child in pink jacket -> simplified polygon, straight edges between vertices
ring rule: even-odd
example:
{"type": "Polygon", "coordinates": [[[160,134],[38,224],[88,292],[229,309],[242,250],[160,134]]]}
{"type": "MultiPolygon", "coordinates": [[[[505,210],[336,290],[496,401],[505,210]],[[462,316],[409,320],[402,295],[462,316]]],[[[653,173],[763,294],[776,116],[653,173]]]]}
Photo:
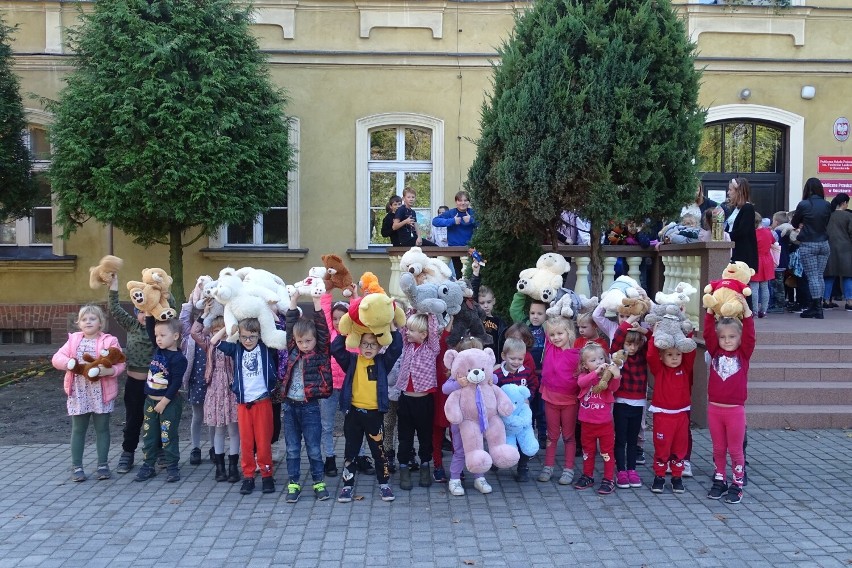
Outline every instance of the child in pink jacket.
{"type": "Polygon", "coordinates": [[[118,341],[114,336],[101,332],[106,320],[103,311],[98,306],[86,305],[80,309],[76,324],[81,331],[69,334],[69,339],[52,358],[54,368],[65,371],[64,390],[68,396],[67,407],[72,426],[71,437],[72,481],[81,482],[87,479],[82,463],[86,434],[90,420],[94,423],[98,461],[96,476],[98,480],[110,479],[111,475],[108,463],[110,439],[109,424],[118,390],[117,376],[125,370],[125,363],[119,363],[110,367],[98,366],[94,376],[85,376],[72,372],[77,363],[84,363],[83,356],[87,354],[95,358],[99,357],[102,351],[112,347],[121,348],[118,341]]]}

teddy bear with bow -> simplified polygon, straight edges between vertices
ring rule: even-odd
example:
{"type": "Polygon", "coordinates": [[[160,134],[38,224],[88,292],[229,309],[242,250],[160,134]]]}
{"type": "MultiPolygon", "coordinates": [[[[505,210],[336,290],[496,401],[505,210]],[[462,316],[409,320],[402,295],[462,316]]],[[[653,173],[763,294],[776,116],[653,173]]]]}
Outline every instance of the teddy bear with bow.
{"type": "Polygon", "coordinates": [[[465,465],[471,473],[477,474],[486,472],[494,465],[500,468],[509,468],[518,463],[520,456],[517,447],[507,443],[505,427],[501,417],[509,416],[514,412],[515,406],[504,391],[492,383],[492,372],[496,359],[490,347],[485,349],[468,349],[464,351],[448,350],[444,357],[444,365],[451,370],[451,378],[458,382],[460,388],[449,395],[445,404],[445,413],[450,423],[458,425],[465,453],[465,465]],[[488,452],[484,448],[484,441],[488,442],[488,452]]]}

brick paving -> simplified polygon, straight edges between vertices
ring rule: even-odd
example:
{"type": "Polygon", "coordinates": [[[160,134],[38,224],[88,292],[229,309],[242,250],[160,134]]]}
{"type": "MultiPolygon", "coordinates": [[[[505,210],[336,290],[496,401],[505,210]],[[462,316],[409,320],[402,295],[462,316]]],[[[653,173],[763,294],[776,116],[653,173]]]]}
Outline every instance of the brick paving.
{"type": "MultiPolygon", "coordinates": [[[[495,491],[484,497],[466,482],[467,496],[450,497],[442,485],[402,492],[392,477],[397,499],[392,504],[380,501],[374,477],[358,476],[355,502],[316,501],[308,489],[296,505],[287,505],[283,500],[284,470],[278,473],[277,494],[240,496],[239,484],[215,483],[210,462],[188,466],[188,447],[182,454],[182,482],[167,484],[163,473],[145,483],[133,482],[133,473],[105,481],[70,482],[69,451],[67,444],[0,446],[0,566],[86,567],[148,565],[175,566],[351,566],[494,567],[586,565],[663,567],[668,566],[848,566],[852,561],[852,492],[847,475],[852,468],[852,432],[840,430],[763,430],[749,432],[749,484],[739,506],[706,499],[711,473],[709,433],[698,429],[695,433],[694,479],[685,479],[687,493],[654,495],[646,487],[652,476],[649,466],[639,466],[646,488],[620,489],[608,496],[561,486],[553,482],[517,484],[507,470],[487,475],[495,491]]],[[[94,448],[89,446],[84,461],[87,473],[95,468],[94,448]]],[[[111,465],[115,467],[121,446],[113,444],[111,465]]],[[[541,465],[537,458],[530,463],[533,480],[541,465]]],[[[340,478],[332,478],[328,488],[336,494],[340,478]]],[[[274,456],[284,455],[281,441],[274,456]]]]}

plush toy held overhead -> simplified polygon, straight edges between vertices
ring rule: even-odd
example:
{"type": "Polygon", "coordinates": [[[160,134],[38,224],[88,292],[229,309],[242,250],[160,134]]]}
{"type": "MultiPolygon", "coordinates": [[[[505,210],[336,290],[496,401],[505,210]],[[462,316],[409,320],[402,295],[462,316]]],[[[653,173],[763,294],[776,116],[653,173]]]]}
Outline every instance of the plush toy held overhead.
{"type": "Polygon", "coordinates": [[[350,349],[358,349],[363,333],[371,333],[375,335],[380,346],[386,346],[392,343],[391,326],[392,321],[398,328],[404,326],[407,319],[404,312],[387,294],[373,293],[350,302],[349,311],[341,317],[338,326],[341,334],[346,335],[346,346],[350,349]]]}
{"type": "Polygon", "coordinates": [[[697,293],[697,289],[684,282],[680,282],[672,293],[658,292],[655,297],[656,305],[652,306],[651,311],[645,318],[645,322],[654,327],[654,344],[659,350],[668,349],[673,347],[684,353],[688,353],[695,350],[697,346],[694,340],[687,336],[693,331],[693,326],[687,317],[685,307],[689,302],[691,295],[697,293]]]}
{"type": "Polygon", "coordinates": [[[635,298],[623,298],[621,302],[621,306],[618,307],[617,312],[620,316],[628,317],[633,315],[641,317],[646,315],[651,310],[651,303],[649,299],[643,295],[635,298]]]}
{"type": "Polygon", "coordinates": [[[354,290],[354,283],[350,272],[339,256],[332,254],[326,254],[321,257],[324,266],[326,270],[326,276],[323,278],[327,293],[336,288],[341,290],[344,297],[352,297],[354,290]]]}
{"type": "Polygon", "coordinates": [[[563,283],[563,274],[571,269],[566,259],[560,254],[554,253],[546,253],[537,260],[535,268],[529,268],[520,272],[516,287],[518,291],[536,300],[548,303],[556,299],[558,292],[563,283]]]}
{"type": "MultiPolygon", "coordinates": [[[[268,346],[275,349],[286,349],[286,332],[275,328],[275,315],[271,306],[278,303],[280,298],[268,289],[249,282],[245,282],[230,269],[226,268],[221,271],[216,284],[211,293],[214,298],[224,306],[224,312],[225,328],[230,331],[243,319],[253,318],[257,319],[260,325],[260,338],[268,346]]],[[[236,342],[238,335],[237,331],[228,338],[228,342],[236,342]]]]}
{"type": "Polygon", "coordinates": [[[324,266],[310,268],[308,275],[305,279],[297,282],[293,285],[286,288],[291,297],[296,290],[302,296],[321,297],[326,291],[324,280],[327,272],[324,266]]]}
{"type": "MultiPolygon", "coordinates": [[[[460,305],[458,312],[453,317],[452,327],[447,338],[447,344],[451,346],[456,346],[464,337],[474,337],[480,340],[483,346],[489,346],[493,343],[493,339],[486,331],[484,325],[485,313],[478,303],[471,298],[464,298],[460,305]]],[[[444,284],[451,288],[453,285],[460,286],[460,282],[449,282],[444,284]]]]}
{"type": "Polygon", "coordinates": [[[163,321],[176,317],[176,311],[169,306],[170,289],[173,279],[161,268],[145,268],[142,272],[142,281],[130,281],[126,284],[132,303],[142,312],[153,317],[158,320],[163,321]]]}
{"type": "Polygon", "coordinates": [[[639,284],[633,278],[623,275],[616,279],[606,292],[602,293],[599,303],[602,306],[609,312],[616,312],[622,304],[622,299],[627,298],[637,298],[644,292],[639,284]]]}
{"type": "Polygon", "coordinates": [[[451,279],[451,273],[449,267],[438,259],[427,256],[420,247],[411,247],[400,259],[400,272],[409,272],[414,275],[418,285],[426,282],[441,283],[451,279]]]}
{"type": "Polygon", "coordinates": [[[90,274],[90,279],[89,284],[91,289],[96,289],[104,285],[109,285],[112,279],[123,266],[123,260],[117,256],[107,255],[100,259],[99,264],[89,268],[90,274]]]}
{"type": "Polygon", "coordinates": [[[385,291],[379,283],[378,278],[373,272],[365,272],[361,277],[359,281],[359,286],[364,294],[378,293],[385,294],[385,291]]]}
{"type": "Polygon", "coordinates": [[[439,287],[446,286],[446,284],[440,284],[428,283],[417,285],[414,276],[410,273],[405,272],[400,275],[400,288],[406,296],[412,308],[421,313],[434,314],[437,319],[439,328],[444,327],[448,324],[450,315],[447,311],[447,306],[446,302],[438,297],[439,291],[439,287]]]}
{"type": "MultiPolygon", "coordinates": [[[[555,317],[559,316],[571,318],[578,314],[584,309],[591,305],[590,300],[583,295],[578,295],[572,290],[562,287],[557,291],[557,299],[551,303],[549,308],[545,311],[548,317],[555,317]]],[[[594,297],[594,305],[596,308],[598,298],[594,297]]],[[[592,306],[591,310],[595,309],[592,306]]]]}
{"type": "Polygon", "coordinates": [[[290,295],[287,286],[282,278],[266,270],[249,267],[243,267],[235,273],[247,284],[260,287],[265,288],[274,294],[279,300],[271,305],[274,311],[281,314],[285,313],[289,307],[289,301],[290,295]]]}
{"type": "Polygon", "coordinates": [[[703,306],[714,314],[717,319],[724,317],[735,317],[740,318],[752,316],[744,298],[752,294],[748,284],[755,271],[742,261],[738,261],[728,265],[722,275],[722,279],[713,281],[704,288],[703,306]]]}
{"type": "Polygon", "coordinates": [[[203,285],[200,299],[195,304],[196,309],[203,310],[206,304],[210,303],[210,308],[207,315],[204,318],[203,322],[204,327],[209,329],[214,319],[224,315],[224,306],[217,300],[213,296],[213,292],[218,282],[209,276],[205,275],[199,278],[199,283],[203,283],[203,285]]]}
{"type": "Polygon", "coordinates": [[[458,381],[461,389],[451,393],[445,404],[445,413],[450,423],[458,424],[465,453],[466,468],[474,474],[487,472],[493,464],[500,468],[508,468],[514,466],[520,458],[517,448],[506,443],[506,432],[501,416],[508,416],[514,412],[514,404],[500,388],[492,384],[491,379],[496,358],[492,350],[470,349],[460,352],[450,349],[444,355],[444,365],[451,370],[451,377],[458,381]],[[488,441],[488,452],[484,448],[484,440],[488,441]]]}
{"type": "Polygon", "coordinates": [[[69,359],[67,366],[68,370],[80,375],[87,377],[90,381],[96,381],[100,379],[100,367],[111,368],[115,365],[126,361],[126,357],[119,347],[108,347],[110,348],[101,350],[99,357],[95,358],[87,353],[83,354],[81,362],[73,358],[69,359]]]}
{"type": "Polygon", "coordinates": [[[502,417],[506,432],[506,443],[511,446],[518,445],[522,453],[527,456],[535,456],[540,448],[538,440],[532,425],[533,414],[527,402],[531,394],[528,387],[514,384],[507,384],[500,387],[512,402],[515,408],[514,412],[508,416],[502,417]]]}

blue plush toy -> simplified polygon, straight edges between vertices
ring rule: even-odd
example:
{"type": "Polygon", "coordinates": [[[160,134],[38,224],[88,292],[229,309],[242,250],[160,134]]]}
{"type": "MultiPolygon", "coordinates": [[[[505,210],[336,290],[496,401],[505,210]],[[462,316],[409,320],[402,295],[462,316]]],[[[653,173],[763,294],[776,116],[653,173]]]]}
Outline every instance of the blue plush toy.
{"type": "Polygon", "coordinates": [[[531,394],[527,387],[514,384],[506,384],[501,387],[515,406],[515,410],[511,415],[502,418],[506,428],[506,443],[510,445],[517,444],[523,454],[530,456],[536,455],[540,448],[537,438],[532,426],[532,411],[526,402],[531,394]]]}

